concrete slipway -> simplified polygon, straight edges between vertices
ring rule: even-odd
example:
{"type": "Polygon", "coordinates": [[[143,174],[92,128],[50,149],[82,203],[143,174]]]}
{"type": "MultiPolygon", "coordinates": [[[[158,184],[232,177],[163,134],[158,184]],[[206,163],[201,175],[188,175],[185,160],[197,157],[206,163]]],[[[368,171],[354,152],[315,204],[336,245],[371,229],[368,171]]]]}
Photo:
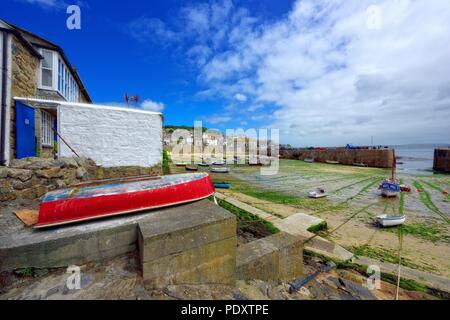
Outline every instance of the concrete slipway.
{"type": "Polygon", "coordinates": [[[45,268],[63,267],[73,264],[81,264],[91,261],[100,261],[137,250],[138,224],[149,224],[156,225],[158,230],[175,229],[199,224],[198,217],[202,219],[202,224],[206,224],[235,218],[230,213],[206,200],[199,202],[115,218],[110,218],[88,223],[78,224],[55,228],[39,230],[24,227],[21,221],[16,218],[13,212],[16,208],[10,207],[2,208],[0,223],[0,271],[11,270],[24,267],[45,268]],[[180,220],[177,224],[167,223],[171,220],[180,220]]]}

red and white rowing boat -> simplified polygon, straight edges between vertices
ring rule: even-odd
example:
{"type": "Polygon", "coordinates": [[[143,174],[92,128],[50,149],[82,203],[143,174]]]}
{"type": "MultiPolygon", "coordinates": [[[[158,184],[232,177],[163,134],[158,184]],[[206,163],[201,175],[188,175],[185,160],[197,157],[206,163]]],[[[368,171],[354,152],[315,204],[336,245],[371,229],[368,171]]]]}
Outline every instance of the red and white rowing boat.
{"type": "Polygon", "coordinates": [[[38,223],[33,227],[41,228],[113,216],[190,202],[206,198],[212,195],[215,191],[212,181],[207,173],[192,173],[186,174],[169,175],[160,177],[136,177],[95,181],[77,185],[71,188],[57,190],[47,193],[40,206],[38,223]]]}

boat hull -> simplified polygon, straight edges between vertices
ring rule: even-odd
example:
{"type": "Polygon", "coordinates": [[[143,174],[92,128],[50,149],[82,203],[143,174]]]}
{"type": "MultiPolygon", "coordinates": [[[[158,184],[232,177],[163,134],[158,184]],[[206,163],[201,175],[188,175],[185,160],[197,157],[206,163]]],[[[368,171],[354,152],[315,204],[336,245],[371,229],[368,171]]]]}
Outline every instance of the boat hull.
{"type": "Polygon", "coordinates": [[[211,167],[210,172],[215,173],[229,173],[229,169],[227,168],[212,168],[211,167]]]}
{"type": "Polygon", "coordinates": [[[395,197],[400,193],[401,189],[400,190],[400,185],[396,183],[386,181],[382,183],[381,188],[381,195],[384,197],[395,197]]]}
{"type": "Polygon", "coordinates": [[[383,227],[391,227],[401,225],[405,223],[406,219],[406,217],[404,216],[393,217],[389,217],[386,215],[381,215],[383,216],[378,216],[376,219],[378,224],[383,227]]]}
{"type": "Polygon", "coordinates": [[[228,189],[232,186],[230,184],[226,183],[214,183],[214,187],[220,189],[228,189]]]}
{"type": "Polygon", "coordinates": [[[214,193],[214,188],[209,175],[204,173],[167,176],[156,179],[150,179],[146,181],[130,182],[82,188],[64,189],[48,193],[40,205],[39,218],[35,228],[42,228],[90,220],[159,208],[190,202],[206,198],[214,193]]]}

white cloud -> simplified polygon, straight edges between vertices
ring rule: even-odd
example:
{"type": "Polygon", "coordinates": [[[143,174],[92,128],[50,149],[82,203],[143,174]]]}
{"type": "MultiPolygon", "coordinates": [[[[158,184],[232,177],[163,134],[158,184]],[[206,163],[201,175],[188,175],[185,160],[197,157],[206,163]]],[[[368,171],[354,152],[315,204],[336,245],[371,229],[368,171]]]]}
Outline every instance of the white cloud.
{"type": "MultiPolygon", "coordinates": [[[[336,0],[298,0],[288,14],[275,21],[262,23],[243,8],[236,7],[229,1],[198,4],[182,9],[180,15],[180,28],[175,31],[177,45],[184,46],[198,68],[200,91],[198,95],[210,99],[235,100],[238,95],[244,96],[258,107],[248,107],[253,111],[247,118],[259,119],[261,114],[268,114],[266,106],[276,107],[271,113],[271,126],[281,129],[282,142],[305,145],[335,145],[348,143],[369,143],[372,135],[380,144],[426,142],[437,142],[450,136],[448,121],[450,117],[450,40],[450,7],[447,0],[362,0],[358,1],[336,0]],[[380,29],[368,28],[369,14],[374,11],[366,9],[375,4],[380,10],[380,29]]],[[[226,115],[227,121],[235,120],[235,115],[226,115]]]]}
{"type": "Polygon", "coordinates": [[[237,101],[242,102],[246,102],[248,99],[246,95],[239,93],[234,96],[234,97],[237,101]]]}
{"type": "Polygon", "coordinates": [[[230,122],[232,119],[232,117],[223,115],[211,115],[213,116],[208,116],[203,118],[203,120],[211,124],[222,124],[230,122]]]}
{"type": "Polygon", "coordinates": [[[72,1],[69,5],[66,1],[62,0],[16,0],[16,1],[30,4],[37,5],[44,9],[55,9],[60,10],[65,9],[71,4],[75,4],[80,6],[84,6],[84,3],[81,1],[72,1]]]}
{"type": "Polygon", "coordinates": [[[165,106],[164,104],[160,102],[156,102],[149,99],[147,99],[143,101],[141,105],[142,109],[150,111],[161,112],[164,110],[165,106]]]}
{"type": "Polygon", "coordinates": [[[149,99],[145,99],[141,104],[137,105],[133,102],[130,102],[130,105],[125,102],[119,102],[115,101],[111,102],[107,102],[99,103],[101,105],[117,107],[124,108],[140,108],[144,110],[157,112],[161,112],[165,109],[165,104],[160,102],[156,102],[149,99]]]}

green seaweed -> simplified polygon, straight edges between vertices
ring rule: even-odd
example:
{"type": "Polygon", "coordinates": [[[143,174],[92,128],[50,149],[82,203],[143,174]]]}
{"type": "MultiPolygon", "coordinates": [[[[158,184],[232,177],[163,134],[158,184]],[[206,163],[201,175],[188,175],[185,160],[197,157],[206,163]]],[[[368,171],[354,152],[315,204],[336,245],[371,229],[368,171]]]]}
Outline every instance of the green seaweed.
{"type": "MultiPolygon", "coordinates": [[[[383,262],[387,262],[397,264],[399,263],[398,255],[398,251],[394,250],[378,248],[370,247],[369,245],[365,244],[366,245],[354,246],[349,249],[357,256],[363,256],[378,260],[383,262]]],[[[416,269],[420,269],[426,271],[430,271],[430,269],[422,267],[416,264],[410,260],[402,257],[402,265],[408,267],[416,269]]]]}
{"type": "Polygon", "coordinates": [[[326,221],[323,221],[319,223],[308,228],[307,231],[311,232],[312,233],[320,233],[318,232],[322,231],[326,230],[328,226],[327,225],[326,221]]]}
{"type": "Polygon", "coordinates": [[[164,175],[165,174],[170,174],[170,163],[171,161],[167,151],[165,150],[163,150],[163,163],[162,167],[164,175]]]}
{"type": "Polygon", "coordinates": [[[224,200],[217,199],[218,205],[235,215],[238,218],[239,222],[243,223],[244,225],[248,223],[257,222],[264,226],[266,230],[272,234],[275,234],[281,231],[270,222],[266,221],[255,215],[250,213],[235,206],[224,200]]]}
{"type": "Polygon", "coordinates": [[[15,273],[19,275],[19,276],[26,277],[32,277],[34,274],[34,269],[31,267],[24,267],[15,271],[15,273]]]}
{"type": "Polygon", "coordinates": [[[413,185],[418,189],[421,190],[420,195],[420,200],[428,209],[437,214],[445,221],[450,224],[450,219],[447,218],[439,209],[433,202],[430,195],[418,181],[414,181],[413,185]]]}

